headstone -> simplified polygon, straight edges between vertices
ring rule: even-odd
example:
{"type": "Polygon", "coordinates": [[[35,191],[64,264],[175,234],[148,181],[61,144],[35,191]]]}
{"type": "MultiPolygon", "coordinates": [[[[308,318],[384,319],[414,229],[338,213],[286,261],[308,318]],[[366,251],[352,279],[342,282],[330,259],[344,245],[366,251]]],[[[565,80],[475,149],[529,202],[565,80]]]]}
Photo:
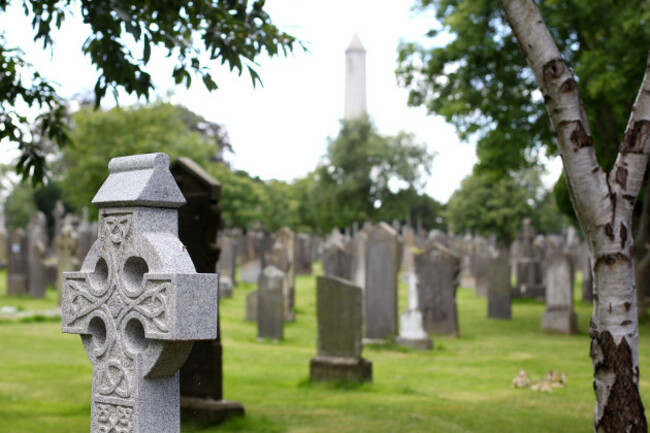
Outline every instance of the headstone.
{"type": "Polygon", "coordinates": [[[258,295],[258,290],[254,290],[249,292],[246,297],[246,305],[245,320],[248,321],[256,322],[257,320],[258,295]]]}
{"type": "Polygon", "coordinates": [[[262,272],[260,279],[259,288],[257,292],[257,313],[258,335],[258,339],[270,339],[279,340],[283,339],[283,335],[285,316],[283,286],[284,288],[285,273],[273,266],[267,266],[262,272]]]}
{"type": "Polygon", "coordinates": [[[169,157],[159,153],[112,159],[109,165],[109,176],[92,200],[99,208],[99,237],[84,260],[81,271],[64,274],[62,316],[62,332],[81,334],[85,350],[93,365],[91,408],[91,432],[178,433],[180,429],[179,369],[188,356],[194,340],[212,340],[217,336],[217,276],[213,274],[197,274],[189,254],[178,238],[178,209],[185,201],[168,169],[169,157]]]}
{"type": "Polygon", "coordinates": [[[511,269],[510,262],[501,256],[491,257],[488,272],[488,318],[493,319],[511,319],[511,285],[510,281],[511,275],[511,269]]]}
{"type": "Polygon", "coordinates": [[[8,242],[6,229],[5,222],[4,208],[0,205],[0,267],[6,266],[8,263],[8,251],[7,242],[8,242]]]}
{"type": "Polygon", "coordinates": [[[475,284],[475,297],[487,297],[488,293],[488,272],[490,261],[490,254],[488,242],[485,238],[477,237],[475,240],[475,245],[474,256],[472,265],[475,284]]]}
{"type": "Polygon", "coordinates": [[[403,241],[402,258],[401,263],[402,277],[402,281],[406,282],[408,283],[412,274],[414,274],[414,263],[413,252],[415,245],[415,233],[411,227],[406,226],[404,229],[403,241]]]}
{"type": "MultiPolygon", "coordinates": [[[[219,202],[221,195],[221,184],[191,159],[181,157],[171,165],[170,170],[186,202],[178,210],[179,239],[187,249],[197,272],[204,274],[214,274],[220,255],[220,249],[217,243],[217,232],[221,217],[219,202]]],[[[218,312],[219,298],[216,311],[218,332],[216,339],[195,342],[187,359],[180,371],[181,415],[183,421],[214,424],[221,422],[230,416],[240,416],[244,414],[244,408],[240,403],[223,400],[222,348],[218,312]]]]}
{"type": "Polygon", "coordinates": [[[395,337],[398,331],[397,303],[397,281],[398,269],[397,234],[394,229],[382,222],[373,227],[368,236],[366,261],[365,316],[365,337],[369,340],[384,340],[395,337]]]}
{"type": "Polygon", "coordinates": [[[458,317],[456,299],[456,293],[459,281],[460,257],[448,248],[433,241],[425,250],[415,256],[415,262],[420,311],[421,309],[423,316],[423,327],[427,333],[443,334],[457,336],[459,335],[458,317]]]}
{"type": "Polygon", "coordinates": [[[362,293],[360,288],[354,285],[350,281],[330,276],[317,276],[317,283],[317,356],[310,360],[310,377],[312,381],[342,381],[363,382],[372,380],[372,363],[361,356],[362,348],[362,293]]]}
{"type": "Polygon", "coordinates": [[[283,227],[276,232],[275,236],[276,242],[280,242],[286,250],[288,259],[288,268],[285,272],[284,269],[286,283],[284,296],[285,308],[285,317],[287,321],[291,321],[295,320],[295,314],[294,310],[295,300],[295,273],[296,239],[292,230],[287,227],[283,227]]]}
{"type": "Polygon", "coordinates": [[[540,250],[539,241],[537,246],[535,245],[536,233],[530,218],[524,218],[521,231],[519,237],[519,252],[520,256],[517,262],[516,277],[516,282],[512,294],[516,297],[522,297],[543,299],[545,294],[543,281],[542,264],[540,256],[540,250]]]}
{"type": "Polygon", "coordinates": [[[337,241],[328,244],[323,253],[323,260],[322,260],[324,275],[341,278],[349,280],[350,276],[351,258],[345,247],[341,241],[337,241]]]}
{"type": "Polygon", "coordinates": [[[35,298],[45,298],[47,282],[46,268],[44,263],[47,250],[46,217],[42,212],[38,212],[29,223],[27,232],[28,244],[28,281],[27,279],[29,295],[35,298]]]}
{"type": "Polygon", "coordinates": [[[577,316],[573,310],[573,286],[574,278],[571,261],[569,257],[566,253],[557,253],[549,262],[547,272],[546,309],[542,319],[542,329],[568,334],[573,334],[577,332],[577,316]]]}
{"type": "Polygon", "coordinates": [[[353,283],[365,291],[366,283],[366,265],[367,243],[367,232],[364,230],[360,230],[352,240],[350,245],[351,253],[350,278],[353,283]]]}
{"type": "Polygon", "coordinates": [[[311,275],[312,271],[311,242],[311,235],[304,233],[300,233],[297,235],[296,250],[296,275],[311,275]]]}
{"type": "Polygon", "coordinates": [[[262,266],[261,259],[254,259],[245,262],[242,264],[240,272],[240,278],[242,282],[249,283],[258,283],[262,266]]]}
{"type": "Polygon", "coordinates": [[[28,293],[28,285],[27,287],[28,273],[27,238],[23,230],[20,228],[12,231],[9,242],[9,250],[7,274],[7,295],[23,295],[28,293]]]}
{"type": "Polygon", "coordinates": [[[226,234],[220,234],[218,242],[221,251],[219,260],[217,263],[217,271],[219,275],[219,280],[220,294],[222,299],[232,297],[235,283],[236,259],[236,244],[233,238],[226,234]]]}
{"type": "Polygon", "coordinates": [[[428,336],[423,327],[423,318],[419,306],[417,288],[417,278],[414,271],[408,275],[408,309],[404,311],[401,317],[400,328],[400,335],[396,340],[397,344],[419,350],[431,350],[433,347],[433,342],[428,336]]]}
{"type": "Polygon", "coordinates": [[[57,290],[59,294],[58,302],[60,306],[62,299],[63,276],[63,272],[70,272],[78,270],[79,266],[79,262],[76,256],[77,242],[76,234],[69,218],[65,218],[61,228],[59,231],[59,235],[56,239],[56,268],[58,273],[57,284],[57,290]]]}
{"type": "Polygon", "coordinates": [[[57,200],[57,201],[52,212],[52,215],[54,219],[53,234],[52,238],[55,239],[60,235],[64,222],[65,208],[61,200],[57,200]]]}

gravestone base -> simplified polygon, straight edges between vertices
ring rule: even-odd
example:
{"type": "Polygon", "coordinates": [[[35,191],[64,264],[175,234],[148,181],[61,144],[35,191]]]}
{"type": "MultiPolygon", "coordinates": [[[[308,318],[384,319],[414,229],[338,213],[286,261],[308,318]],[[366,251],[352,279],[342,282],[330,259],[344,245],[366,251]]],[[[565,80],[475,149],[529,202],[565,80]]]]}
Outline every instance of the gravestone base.
{"type": "Polygon", "coordinates": [[[408,347],[417,350],[429,350],[433,349],[433,341],[429,338],[411,338],[397,337],[395,341],[397,345],[408,347]]]}
{"type": "Polygon", "coordinates": [[[502,319],[511,320],[511,298],[509,294],[503,293],[491,293],[488,297],[488,319],[502,319]]]}
{"type": "Polygon", "coordinates": [[[181,397],[180,403],[181,419],[191,419],[192,423],[213,425],[221,423],[228,418],[238,416],[243,417],[245,413],[244,406],[237,402],[225,400],[215,400],[207,398],[206,399],[193,397],[181,397]]]}
{"type": "Polygon", "coordinates": [[[573,334],[577,333],[577,316],[575,312],[564,310],[546,310],[542,318],[542,329],[566,334],[573,334]]]}
{"type": "Polygon", "coordinates": [[[318,357],[311,358],[310,365],[310,379],[313,381],[336,381],[361,382],[372,381],[372,363],[364,358],[318,357]]]}

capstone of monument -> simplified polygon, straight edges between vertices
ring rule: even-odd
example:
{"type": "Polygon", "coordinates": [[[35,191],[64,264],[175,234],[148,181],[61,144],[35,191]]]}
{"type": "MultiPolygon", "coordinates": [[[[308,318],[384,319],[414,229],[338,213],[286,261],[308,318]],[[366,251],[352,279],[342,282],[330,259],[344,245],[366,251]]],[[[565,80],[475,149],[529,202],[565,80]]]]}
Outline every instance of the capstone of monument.
{"type": "Polygon", "coordinates": [[[262,272],[260,278],[259,288],[257,292],[257,313],[258,339],[265,339],[282,340],[284,331],[285,313],[284,287],[285,281],[285,273],[273,266],[267,266],[262,272]]]}
{"type": "Polygon", "coordinates": [[[542,320],[542,329],[567,334],[572,334],[577,333],[577,316],[573,309],[573,288],[574,278],[572,265],[570,257],[565,253],[559,253],[550,259],[547,270],[546,307],[542,320]]]}
{"type": "Polygon", "coordinates": [[[370,340],[385,340],[396,337],[398,331],[398,316],[397,287],[398,263],[397,232],[385,223],[381,222],[371,229],[368,235],[366,257],[366,276],[365,299],[365,339],[370,340]]]}
{"type": "Polygon", "coordinates": [[[214,340],[217,335],[217,301],[218,279],[215,274],[198,274],[185,247],[178,238],[178,208],[186,203],[169,170],[169,157],[158,153],[111,159],[109,166],[109,175],[92,201],[99,207],[99,235],[85,259],[79,272],[65,273],[63,279],[62,332],[80,334],[86,352],[93,365],[91,404],[91,432],[180,433],[180,419],[179,370],[187,358],[195,340],[214,340]]]}
{"type": "Polygon", "coordinates": [[[361,356],[362,350],[362,290],[349,281],[340,278],[328,276],[317,276],[317,356],[310,360],[310,377],[312,381],[338,381],[361,382],[372,380],[372,363],[361,356]]]}

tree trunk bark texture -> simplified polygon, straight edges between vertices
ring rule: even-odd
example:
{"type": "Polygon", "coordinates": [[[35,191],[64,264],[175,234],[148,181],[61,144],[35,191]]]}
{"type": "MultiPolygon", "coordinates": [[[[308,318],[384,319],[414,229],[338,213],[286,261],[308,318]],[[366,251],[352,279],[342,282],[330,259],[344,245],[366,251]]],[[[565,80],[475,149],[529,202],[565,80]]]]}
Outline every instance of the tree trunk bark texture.
{"type": "Polygon", "coordinates": [[[650,148],[650,82],[648,68],[635,102],[615,164],[610,172],[604,172],[598,164],[586,115],[573,73],[560,54],[533,0],[500,0],[503,10],[521,49],[538,82],[550,117],[569,190],[575,210],[589,246],[594,280],[594,304],[590,327],[591,347],[590,354],[594,369],[594,387],[596,398],[593,432],[622,432],[647,433],[647,423],[639,391],[638,340],[638,320],[633,258],[632,213],[642,183],[650,148]]]}

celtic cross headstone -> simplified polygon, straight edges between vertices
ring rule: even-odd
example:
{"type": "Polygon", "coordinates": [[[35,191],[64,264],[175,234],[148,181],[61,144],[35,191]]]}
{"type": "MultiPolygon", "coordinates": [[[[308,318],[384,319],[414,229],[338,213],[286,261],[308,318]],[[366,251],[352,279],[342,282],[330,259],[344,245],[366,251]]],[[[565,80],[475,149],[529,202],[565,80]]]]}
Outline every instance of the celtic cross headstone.
{"type": "Polygon", "coordinates": [[[120,433],[179,433],[180,426],[179,370],[190,352],[194,340],[215,339],[217,334],[217,298],[218,278],[217,274],[197,274],[185,247],[178,238],[178,209],[185,201],[169,171],[169,157],[159,153],[112,159],[109,164],[109,175],[93,200],[99,208],[99,236],[88,253],[79,272],[65,273],[63,285],[62,332],[80,334],[86,352],[93,365],[91,416],[91,433],[109,432],[120,433]]]}

